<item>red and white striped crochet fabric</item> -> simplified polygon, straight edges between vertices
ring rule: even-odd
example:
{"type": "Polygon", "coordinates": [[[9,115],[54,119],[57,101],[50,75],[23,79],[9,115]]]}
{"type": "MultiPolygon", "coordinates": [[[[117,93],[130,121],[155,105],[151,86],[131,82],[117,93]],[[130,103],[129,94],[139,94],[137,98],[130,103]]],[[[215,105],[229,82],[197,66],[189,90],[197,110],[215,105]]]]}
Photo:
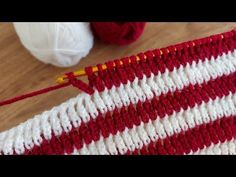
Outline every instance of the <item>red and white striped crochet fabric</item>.
{"type": "Polygon", "coordinates": [[[158,49],[118,60],[107,62],[107,70],[102,69],[101,65],[97,65],[99,69],[98,73],[91,72],[91,67],[86,68],[89,84],[92,89],[90,94],[84,92],[62,104],[31,119],[11,129],[0,134],[0,154],[6,155],[17,154],[34,155],[51,154],[148,154],[172,155],[177,154],[236,154],[236,55],[236,30],[160,49],[158,49]],[[140,61],[135,60],[139,57],[140,61]]]}

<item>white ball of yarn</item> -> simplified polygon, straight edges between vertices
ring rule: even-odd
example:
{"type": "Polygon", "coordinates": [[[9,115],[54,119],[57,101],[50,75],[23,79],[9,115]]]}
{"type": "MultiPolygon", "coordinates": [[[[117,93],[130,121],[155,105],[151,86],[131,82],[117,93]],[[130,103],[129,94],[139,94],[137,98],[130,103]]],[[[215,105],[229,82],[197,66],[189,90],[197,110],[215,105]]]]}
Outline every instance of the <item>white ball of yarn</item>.
{"type": "Polygon", "coordinates": [[[80,59],[86,56],[89,52],[93,45],[93,36],[92,32],[90,28],[90,24],[85,22],[77,22],[75,23],[14,23],[15,29],[21,41],[26,48],[37,58],[43,62],[46,63],[52,64],[56,66],[63,67],[67,67],[72,66],[78,63],[80,59]]]}

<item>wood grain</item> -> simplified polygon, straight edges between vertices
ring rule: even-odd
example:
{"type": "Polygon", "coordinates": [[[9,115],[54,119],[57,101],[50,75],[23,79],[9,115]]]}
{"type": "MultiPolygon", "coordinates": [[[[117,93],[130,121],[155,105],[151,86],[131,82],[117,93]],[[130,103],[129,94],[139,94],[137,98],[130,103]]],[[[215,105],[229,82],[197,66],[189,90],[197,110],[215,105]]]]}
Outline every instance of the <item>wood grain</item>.
{"type": "MultiPolygon", "coordinates": [[[[68,68],[57,68],[50,65],[43,64],[37,60],[23,47],[18,38],[11,23],[0,23],[0,100],[1,100],[34,90],[49,86],[55,83],[56,78],[66,72],[80,69],[90,65],[95,65],[99,63],[104,63],[105,61],[131,55],[145,50],[163,47],[185,41],[207,36],[212,34],[224,32],[232,29],[236,27],[236,23],[148,23],[143,35],[139,40],[131,45],[124,47],[106,45],[96,40],[94,47],[88,56],[81,61],[78,65],[68,68]]],[[[23,122],[37,114],[49,109],[72,97],[76,96],[80,92],[74,88],[70,87],[65,89],[60,90],[25,100],[11,105],[0,107],[0,131],[3,131],[23,122]]]]}

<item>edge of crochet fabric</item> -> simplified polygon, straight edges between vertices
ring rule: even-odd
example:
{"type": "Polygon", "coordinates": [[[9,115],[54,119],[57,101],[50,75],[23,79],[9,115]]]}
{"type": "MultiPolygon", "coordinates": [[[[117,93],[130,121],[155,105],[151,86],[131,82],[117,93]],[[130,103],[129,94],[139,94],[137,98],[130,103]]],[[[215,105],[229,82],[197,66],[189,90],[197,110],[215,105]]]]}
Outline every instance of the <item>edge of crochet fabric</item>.
{"type": "Polygon", "coordinates": [[[138,54],[140,61],[136,62],[136,56],[127,57],[122,59],[123,65],[118,64],[120,60],[107,62],[108,70],[101,70],[96,74],[92,73],[88,76],[89,84],[96,90],[92,95],[82,93],[58,106],[46,111],[11,129],[0,133],[0,154],[4,155],[21,154],[27,155],[56,154],[115,154],[170,154],[236,154],[236,73],[236,30],[196,40],[187,42],[161,49],[157,49],[138,54]],[[117,64],[116,68],[108,67],[113,63],[117,64]],[[131,65],[127,60],[131,58],[131,65]]]}

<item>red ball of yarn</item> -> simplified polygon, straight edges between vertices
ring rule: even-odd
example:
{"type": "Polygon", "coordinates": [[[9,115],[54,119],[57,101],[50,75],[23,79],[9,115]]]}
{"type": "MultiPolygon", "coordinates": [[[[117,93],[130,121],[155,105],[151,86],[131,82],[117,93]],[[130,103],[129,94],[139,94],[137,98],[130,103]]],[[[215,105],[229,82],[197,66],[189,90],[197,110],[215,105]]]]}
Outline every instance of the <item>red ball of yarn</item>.
{"type": "Polygon", "coordinates": [[[99,39],[106,43],[120,45],[127,45],[137,40],[141,35],[142,34],[146,23],[144,22],[98,22],[91,22],[91,26],[94,33],[99,39]]]}

